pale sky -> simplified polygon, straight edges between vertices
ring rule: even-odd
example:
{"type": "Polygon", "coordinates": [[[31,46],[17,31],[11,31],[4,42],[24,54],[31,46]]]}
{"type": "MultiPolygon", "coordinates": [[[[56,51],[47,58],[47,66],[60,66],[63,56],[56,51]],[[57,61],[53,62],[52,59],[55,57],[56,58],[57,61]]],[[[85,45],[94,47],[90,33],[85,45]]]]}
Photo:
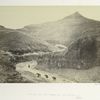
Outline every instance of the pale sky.
{"type": "Polygon", "coordinates": [[[12,6],[6,7],[7,6],[3,6],[1,7],[0,8],[0,25],[1,25],[11,28],[20,28],[26,25],[33,24],[37,24],[46,22],[55,21],[63,18],[71,14],[72,14],[77,11],[82,14],[82,15],[87,17],[90,18],[97,20],[100,20],[100,6],[32,6],[34,7],[30,6],[25,6],[21,7],[17,6],[14,6],[10,7],[12,6]]]}

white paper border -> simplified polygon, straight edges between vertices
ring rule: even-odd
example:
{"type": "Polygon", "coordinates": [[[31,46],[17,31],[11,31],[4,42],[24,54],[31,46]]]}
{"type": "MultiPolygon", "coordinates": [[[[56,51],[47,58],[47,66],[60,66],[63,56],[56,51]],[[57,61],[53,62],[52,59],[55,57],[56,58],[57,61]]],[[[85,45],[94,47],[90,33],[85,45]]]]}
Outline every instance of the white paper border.
{"type": "Polygon", "coordinates": [[[0,100],[42,100],[40,99],[47,100],[100,100],[100,84],[93,84],[95,83],[89,84],[82,84],[84,83],[76,84],[77,83],[70,84],[66,84],[62,83],[54,84],[40,83],[42,84],[4,84],[0,85],[0,100]]]}
{"type": "Polygon", "coordinates": [[[37,6],[42,5],[46,5],[44,6],[49,5],[100,5],[100,0],[0,0],[0,5],[5,6],[12,6],[10,5],[15,6],[15,5],[18,6],[22,6],[20,5],[26,6],[24,5],[28,6],[39,5],[37,6]]]}

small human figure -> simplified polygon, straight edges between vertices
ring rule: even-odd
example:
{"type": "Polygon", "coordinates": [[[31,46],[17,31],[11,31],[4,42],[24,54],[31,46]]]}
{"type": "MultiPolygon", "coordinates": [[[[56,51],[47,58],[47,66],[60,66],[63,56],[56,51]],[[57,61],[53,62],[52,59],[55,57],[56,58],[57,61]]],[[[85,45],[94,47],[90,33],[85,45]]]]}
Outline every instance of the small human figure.
{"type": "Polygon", "coordinates": [[[46,78],[48,78],[48,75],[45,75],[46,78]]]}
{"type": "Polygon", "coordinates": [[[55,79],[56,81],[56,77],[52,77],[54,81],[55,79]]]}
{"type": "Polygon", "coordinates": [[[37,77],[40,77],[41,75],[42,74],[36,73],[37,77]]]}
{"type": "Polygon", "coordinates": [[[30,68],[30,65],[28,65],[28,68],[30,68]]]}

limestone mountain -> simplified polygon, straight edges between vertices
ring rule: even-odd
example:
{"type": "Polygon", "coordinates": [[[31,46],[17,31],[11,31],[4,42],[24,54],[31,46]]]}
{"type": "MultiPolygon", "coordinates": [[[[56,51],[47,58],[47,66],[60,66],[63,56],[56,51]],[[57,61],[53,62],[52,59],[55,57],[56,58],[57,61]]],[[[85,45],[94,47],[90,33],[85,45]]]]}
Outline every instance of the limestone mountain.
{"type": "MultiPolygon", "coordinates": [[[[60,52],[60,55],[58,52],[56,56],[55,53],[47,56],[50,56],[52,59],[48,62],[49,64],[51,67],[53,63],[54,67],[60,66],[64,67],[81,68],[85,69],[86,68],[92,67],[96,65],[100,65],[100,29],[100,21],[98,21],[88,18],[84,17],[84,16],[77,12],[75,12],[75,13],[69,16],[63,18],[63,19],[53,22],[43,23],[45,24],[31,25],[26,26],[22,29],[17,30],[25,33],[23,34],[26,34],[34,37],[35,36],[52,44],[61,44],[67,47],[67,49],[65,49],[65,51],[60,52]],[[52,61],[51,65],[50,64],[50,62],[52,61]],[[54,62],[56,62],[54,65],[53,61],[54,62]]],[[[43,62],[45,62],[44,60],[43,62]]]]}
{"type": "Polygon", "coordinates": [[[79,38],[82,36],[89,35],[95,35],[100,33],[100,21],[98,21],[91,19],[85,17],[80,14],[81,13],[76,12],[75,13],[60,20],[54,22],[50,22],[36,25],[35,24],[33,25],[29,25],[24,27],[24,28],[18,30],[25,33],[26,33],[26,34],[34,37],[35,36],[40,38],[41,39],[45,40],[49,42],[53,42],[51,41],[58,43],[64,43],[65,45],[70,44],[68,43],[79,38]]]}

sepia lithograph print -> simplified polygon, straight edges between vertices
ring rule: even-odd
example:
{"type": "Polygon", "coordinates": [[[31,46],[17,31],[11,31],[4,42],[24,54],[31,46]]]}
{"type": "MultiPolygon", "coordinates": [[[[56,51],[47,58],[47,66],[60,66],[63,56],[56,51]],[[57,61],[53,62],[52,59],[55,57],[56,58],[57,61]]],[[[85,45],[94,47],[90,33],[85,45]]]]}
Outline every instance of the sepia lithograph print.
{"type": "Polygon", "coordinates": [[[42,6],[18,7],[14,6],[14,7],[9,6],[11,7],[4,6],[6,7],[0,7],[0,83],[99,83],[100,81],[100,11],[100,7],[95,7],[97,6],[92,7],[84,6],[85,7],[77,6],[58,6],[60,7],[52,6],[45,6],[47,7],[42,6]]]}

